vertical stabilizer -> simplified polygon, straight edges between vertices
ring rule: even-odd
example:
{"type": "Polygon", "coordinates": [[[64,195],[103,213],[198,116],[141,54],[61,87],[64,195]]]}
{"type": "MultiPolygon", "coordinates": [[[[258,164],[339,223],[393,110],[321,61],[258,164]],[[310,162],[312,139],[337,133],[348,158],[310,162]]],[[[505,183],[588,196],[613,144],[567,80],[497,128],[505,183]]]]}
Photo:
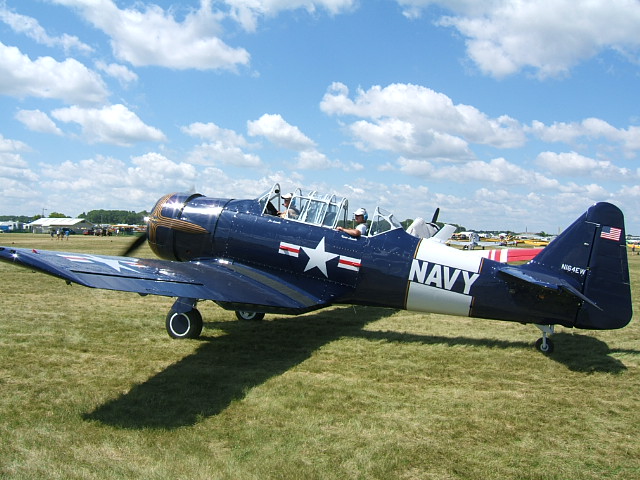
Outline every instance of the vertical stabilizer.
{"type": "Polygon", "coordinates": [[[623,213],[615,206],[608,203],[597,203],[591,207],[577,220],[554,240],[523,269],[554,274],[559,277],[569,279],[590,302],[584,302],[578,311],[574,327],[590,329],[614,329],[623,327],[628,324],[632,316],[631,295],[623,213]]]}

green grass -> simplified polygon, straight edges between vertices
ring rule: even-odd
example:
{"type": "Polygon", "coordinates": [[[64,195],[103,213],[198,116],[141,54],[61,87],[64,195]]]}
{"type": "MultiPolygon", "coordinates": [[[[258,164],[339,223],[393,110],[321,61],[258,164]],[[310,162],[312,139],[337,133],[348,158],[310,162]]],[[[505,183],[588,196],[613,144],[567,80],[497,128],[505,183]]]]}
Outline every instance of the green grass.
{"type": "MultiPolygon", "coordinates": [[[[533,349],[538,333],[534,327],[509,323],[371,308],[339,306],[298,317],[270,315],[260,323],[236,322],[234,314],[205,301],[199,305],[206,323],[201,341],[172,341],[164,330],[164,319],[173,299],[88,289],[0,263],[0,295],[3,314],[0,324],[0,478],[5,479],[353,479],[640,479],[640,370],[640,327],[636,316],[629,327],[617,331],[595,332],[559,328],[554,338],[557,352],[547,358],[533,349]]],[[[131,238],[74,237],[61,243],[43,236],[1,234],[0,245],[118,254],[131,238]]],[[[640,256],[630,256],[635,313],[639,312],[640,256]]]]}

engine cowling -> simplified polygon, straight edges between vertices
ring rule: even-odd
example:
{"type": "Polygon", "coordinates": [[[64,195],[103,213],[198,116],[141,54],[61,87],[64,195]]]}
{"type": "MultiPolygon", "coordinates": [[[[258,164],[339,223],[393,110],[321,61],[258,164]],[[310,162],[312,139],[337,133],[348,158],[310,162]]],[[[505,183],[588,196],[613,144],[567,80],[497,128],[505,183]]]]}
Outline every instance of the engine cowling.
{"type": "Polygon", "coordinates": [[[156,204],[149,218],[147,230],[149,246],[158,257],[169,260],[186,261],[202,257],[212,256],[214,249],[214,235],[217,222],[222,211],[229,200],[223,199],[209,198],[199,194],[172,193],[161,198],[156,204]]]}

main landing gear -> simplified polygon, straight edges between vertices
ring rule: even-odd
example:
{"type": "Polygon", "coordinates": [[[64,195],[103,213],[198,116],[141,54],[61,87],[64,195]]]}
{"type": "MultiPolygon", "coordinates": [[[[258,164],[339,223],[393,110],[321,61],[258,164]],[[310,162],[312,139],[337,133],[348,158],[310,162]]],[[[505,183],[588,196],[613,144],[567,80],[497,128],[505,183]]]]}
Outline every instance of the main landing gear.
{"type": "Polygon", "coordinates": [[[166,329],[169,336],[175,339],[181,339],[185,338],[194,339],[199,337],[203,328],[203,319],[196,307],[198,299],[179,297],[174,303],[166,318],[166,329]]]}
{"type": "Polygon", "coordinates": [[[236,311],[236,316],[239,320],[250,321],[260,321],[264,319],[265,313],[249,311],[236,311]]]}
{"type": "Polygon", "coordinates": [[[551,339],[547,338],[554,333],[554,325],[543,325],[535,324],[542,332],[542,337],[537,340],[535,344],[536,349],[545,354],[551,354],[554,349],[554,345],[551,339]]]}
{"type": "Polygon", "coordinates": [[[170,337],[177,339],[187,338],[194,339],[199,337],[202,331],[203,325],[203,320],[199,311],[195,308],[192,309],[186,312],[177,312],[172,308],[169,312],[166,318],[166,329],[170,337]]]}
{"type": "MultiPolygon", "coordinates": [[[[166,318],[166,329],[169,336],[175,339],[194,339],[199,338],[203,328],[203,321],[202,316],[196,307],[197,303],[197,299],[183,298],[178,298],[173,305],[166,318]]],[[[250,321],[259,321],[263,319],[265,314],[261,312],[245,311],[236,311],[236,316],[239,320],[250,321]]]]}

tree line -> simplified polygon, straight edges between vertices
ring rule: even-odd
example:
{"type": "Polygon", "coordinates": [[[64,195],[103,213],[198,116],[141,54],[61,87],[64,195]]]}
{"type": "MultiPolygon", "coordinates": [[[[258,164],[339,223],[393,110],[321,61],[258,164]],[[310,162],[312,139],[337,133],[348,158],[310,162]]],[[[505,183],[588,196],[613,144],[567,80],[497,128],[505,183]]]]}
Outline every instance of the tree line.
{"type": "MultiPolygon", "coordinates": [[[[89,222],[96,224],[120,224],[139,225],[145,223],[144,218],[150,215],[147,211],[138,212],[121,210],[109,210],[102,209],[98,210],[94,210],[78,215],[78,218],[82,218],[89,222]]],[[[14,221],[24,223],[29,223],[44,217],[42,215],[28,216],[22,216],[0,215],[0,221],[14,221]]],[[[51,212],[47,218],[70,218],[69,216],[59,212],[51,212]]]]}
{"type": "Polygon", "coordinates": [[[88,212],[80,214],[78,218],[83,218],[87,221],[96,224],[122,224],[137,225],[144,224],[145,222],[144,218],[150,215],[147,211],[138,212],[121,210],[107,210],[101,209],[99,210],[92,210],[88,212]]]}

